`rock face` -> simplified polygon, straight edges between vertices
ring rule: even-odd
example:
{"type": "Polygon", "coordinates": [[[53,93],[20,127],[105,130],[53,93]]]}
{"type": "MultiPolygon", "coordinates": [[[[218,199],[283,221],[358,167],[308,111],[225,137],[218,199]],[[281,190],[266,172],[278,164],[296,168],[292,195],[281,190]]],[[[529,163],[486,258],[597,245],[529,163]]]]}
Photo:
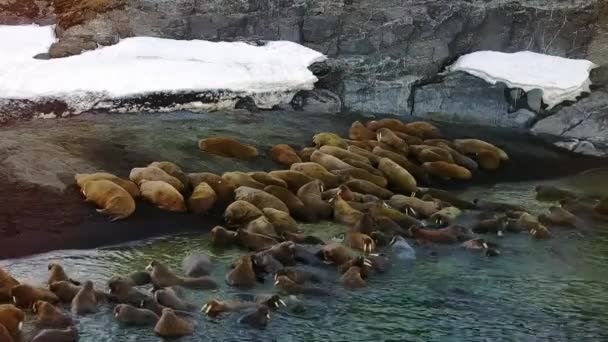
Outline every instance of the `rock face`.
{"type": "Polygon", "coordinates": [[[54,20],[54,10],[50,0],[0,0],[0,25],[11,25],[30,24],[34,23],[41,24],[51,24],[54,20]]]}

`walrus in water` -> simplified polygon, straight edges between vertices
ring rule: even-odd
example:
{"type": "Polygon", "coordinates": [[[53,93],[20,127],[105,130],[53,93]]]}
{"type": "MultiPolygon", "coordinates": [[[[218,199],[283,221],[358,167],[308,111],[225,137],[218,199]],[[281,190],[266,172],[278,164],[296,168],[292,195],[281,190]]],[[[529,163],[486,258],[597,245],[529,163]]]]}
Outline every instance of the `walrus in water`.
{"type": "Polygon", "coordinates": [[[8,331],[10,335],[14,337],[18,337],[21,332],[23,327],[23,323],[25,319],[25,313],[13,305],[9,304],[2,304],[0,307],[0,325],[4,326],[8,331]]]}
{"type": "Polygon", "coordinates": [[[493,233],[497,233],[506,231],[508,227],[509,221],[508,217],[502,215],[497,217],[486,219],[481,220],[474,223],[472,229],[474,233],[480,234],[493,233]]]}
{"type": "Polygon", "coordinates": [[[302,161],[295,151],[292,147],[286,144],[279,144],[273,146],[270,151],[270,157],[275,163],[289,167],[295,163],[299,163],[302,161]]]}
{"type": "Polygon", "coordinates": [[[37,301],[32,308],[33,313],[36,314],[36,324],[41,327],[60,328],[64,328],[72,325],[73,323],[72,319],[66,314],[51,304],[47,302],[43,301],[37,301]]]}
{"type": "Polygon", "coordinates": [[[212,137],[199,140],[198,146],[201,151],[225,157],[240,159],[251,159],[256,157],[259,155],[258,151],[255,147],[241,143],[240,141],[230,137],[212,137]]]}
{"type": "Polygon", "coordinates": [[[178,317],[172,309],[168,308],[163,308],[161,316],[154,328],[156,335],[167,338],[175,338],[193,334],[194,332],[194,325],[185,319],[178,317]]]}
{"type": "Polygon", "coordinates": [[[80,291],[81,287],[74,284],[68,281],[58,281],[60,282],[55,282],[49,285],[49,289],[58,297],[61,302],[66,303],[71,303],[76,294],[80,291]]]}
{"type": "Polygon", "coordinates": [[[237,287],[248,288],[253,287],[256,283],[257,279],[256,274],[254,270],[251,256],[246,255],[239,257],[235,266],[226,276],[225,278],[228,285],[237,287]]]}
{"type": "Polygon", "coordinates": [[[401,195],[395,195],[390,198],[389,203],[390,206],[399,210],[410,214],[413,216],[426,218],[431,216],[437,212],[441,209],[437,203],[433,201],[426,201],[413,197],[401,195]]]}
{"type": "Polygon", "coordinates": [[[355,231],[351,231],[344,235],[344,244],[349,247],[358,250],[362,251],[366,254],[371,253],[375,250],[376,246],[375,242],[369,235],[355,231]]]}
{"type": "Polygon", "coordinates": [[[111,301],[123,304],[130,304],[134,306],[140,306],[142,302],[152,298],[147,294],[143,293],[134,288],[133,282],[129,279],[122,276],[113,276],[108,282],[109,293],[111,301]]]}
{"type": "Polygon", "coordinates": [[[466,227],[455,225],[453,225],[448,227],[440,229],[427,229],[419,228],[414,226],[409,229],[409,233],[413,238],[421,240],[435,243],[450,244],[465,241],[473,238],[472,234],[466,227]]]}
{"type": "Polygon", "coordinates": [[[352,289],[363,288],[367,287],[367,283],[363,278],[361,274],[361,269],[356,266],[351,267],[341,276],[340,281],[346,288],[352,289]]]}
{"type": "Polygon", "coordinates": [[[97,312],[97,306],[98,302],[95,293],[93,283],[90,281],[85,281],[81,289],[74,298],[71,305],[71,311],[76,314],[80,315],[84,315],[93,313],[97,312]]]}
{"type": "Polygon", "coordinates": [[[290,294],[299,294],[321,296],[328,296],[332,294],[329,291],[323,288],[318,287],[314,287],[303,285],[298,284],[294,282],[286,276],[278,276],[275,281],[274,285],[278,287],[281,291],[290,294]]]}
{"type": "Polygon", "coordinates": [[[75,281],[68,277],[63,268],[60,264],[54,263],[52,263],[48,265],[49,275],[47,282],[49,285],[55,282],[64,281],[69,281],[73,283],[75,285],[81,285],[79,282],[75,281]]]}
{"type": "Polygon", "coordinates": [[[157,303],[164,307],[167,307],[179,311],[187,311],[194,310],[195,306],[181,299],[175,292],[172,288],[164,288],[154,292],[154,297],[157,303]]]}
{"type": "Polygon", "coordinates": [[[77,342],[79,338],[78,331],[72,326],[65,329],[45,329],[40,331],[32,340],[32,342],[77,342]]]}
{"type": "Polygon", "coordinates": [[[270,194],[265,192],[265,191],[252,188],[251,187],[241,186],[235,190],[235,199],[240,200],[246,201],[254,205],[259,209],[262,210],[265,208],[273,208],[278,210],[283,211],[289,214],[289,209],[281,200],[270,194]]]}
{"type": "Polygon", "coordinates": [[[310,271],[301,268],[295,267],[286,267],[277,271],[274,276],[275,282],[278,276],[285,276],[293,281],[298,284],[303,284],[308,282],[319,283],[321,282],[321,278],[316,274],[310,271]]]}
{"type": "Polygon", "coordinates": [[[182,262],[182,269],[185,275],[189,277],[195,277],[208,276],[212,271],[214,267],[213,264],[208,256],[204,254],[196,252],[194,252],[187,255],[182,262]]]}
{"type": "Polygon", "coordinates": [[[237,232],[233,231],[230,231],[225,228],[221,226],[215,226],[210,232],[212,245],[219,247],[229,247],[235,245],[237,242],[237,232]]]}
{"type": "Polygon", "coordinates": [[[295,244],[290,241],[284,241],[258,253],[259,254],[269,254],[286,266],[291,266],[295,265],[294,252],[295,244]]]}
{"type": "Polygon", "coordinates": [[[333,213],[333,207],[322,199],[322,194],[323,186],[320,180],[315,180],[308,183],[300,188],[297,193],[297,197],[302,201],[309,213],[308,218],[310,218],[313,222],[330,218],[333,213]]]}
{"type": "Polygon", "coordinates": [[[264,305],[259,305],[255,310],[251,312],[246,314],[238,319],[238,322],[256,328],[261,329],[265,328],[270,320],[270,309],[264,305]]]}
{"type": "Polygon", "coordinates": [[[257,251],[263,250],[272,247],[279,242],[275,239],[265,235],[248,232],[246,229],[238,229],[236,237],[237,241],[242,247],[250,250],[257,251]]]}
{"type": "Polygon", "coordinates": [[[119,304],[115,306],[114,311],[113,311],[115,319],[124,324],[128,326],[153,326],[157,324],[159,317],[156,313],[150,310],[146,309],[139,309],[127,304],[119,304]]]}
{"type": "Polygon", "coordinates": [[[583,223],[581,219],[567,210],[561,207],[553,206],[549,208],[549,214],[542,214],[538,216],[538,220],[543,224],[549,225],[566,226],[575,228],[580,227],[583,223]]]}
{"type": "Polygon", "coordinates": [[[320,254],[323,260],[334,263],[336,265],[341,265],[349,261],[353,256],[352,250],[341,244],[336,242],[331,242],[321,248],[320,254]]]}
{"type": "Polygon", "coordinates": [[[213,299],[204,304],[200,311],[204,313],[210,317],[216,317],[225,312],[236,312],[240,311],[257,306],[258,304],[254,302],[235,300],[231,300],[221,301],[213,299]]]}
{"type": "Polygon", "coordinates": [[[430,216],[430,220],[436,225],[441,227],[453,223],[462,213],[462,211],[456,207],[451,206],[445,207],[430,216]]]}
{"type": "Polygon", "coordinates": [[[558,201],[566,199],[576,199],[578,196],[574,193],[570,191],[564,190],[554,186],[548,185],[537,185],[535,188],[536,195],[536,199],[540,201],[558,201]]]}
{"type": "Polygon", "coordinates": [[[85,184],[82,189],[82,193],[85,197],[87,202],[92,202],[98,207],[97,212],[109,216],[113,222],[114,221],[124,219],[130,216],[135,210],[136,205],[132,196],[122,187],[108,180],[100,180],[96,181],[90,181],[85,184]]]}
{"type": "Polygon", "coordinates": [[[248,201],[238,200],[229,205],[226,209],[224,213],[224,219],[229,226],[234,227],[243,226],[256,219],[264,215],[260,209],[248,201]]]}
{"type": "Polygon", "coordinates": [[[17,307],[25,309],[30,309],[34,303],[40,300],[49,302],[50,303],[55,303],[59,302],[59,298],[52,292],[46,289],[34,287],[26,284],[19,284],[21,285],[14,286],[11,290],[11,294],[13,302],[17,307]]]}
{"type": "Polygon", "coordinates": [[[217,283],[208,277],[198,277],[194,278],[186,277],[180,277],[176,275],[165,265],[153,259],[146,269],[150,271],[151,280],[155,288],[161,288],[175,286],[181,286],[189,288],[202,289],[213,289],[217,288],[217,283]]]}
{"type": "Polygon", "coordinates": [[[19,285],[19,281],[14,278],[6,271],[0,268],[0,302],[6,302],[11,301],[10,290],[15,286],[19,285]]]}

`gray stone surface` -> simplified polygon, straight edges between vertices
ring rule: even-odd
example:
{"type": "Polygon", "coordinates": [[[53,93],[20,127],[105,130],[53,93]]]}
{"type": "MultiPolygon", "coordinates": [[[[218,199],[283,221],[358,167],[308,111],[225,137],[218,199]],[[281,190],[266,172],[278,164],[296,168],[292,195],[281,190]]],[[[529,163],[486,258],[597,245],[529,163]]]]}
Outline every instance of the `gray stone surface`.
{"type": "Polygon", "coordinates": [[[294,110],[316,113],[325,113],[334,114],[342,111],[342,103],[340,97],[330,91],[323,89],[317,89],[319,90],[305,91],[301,91],[295,95],[289,106],[294,110]]]}

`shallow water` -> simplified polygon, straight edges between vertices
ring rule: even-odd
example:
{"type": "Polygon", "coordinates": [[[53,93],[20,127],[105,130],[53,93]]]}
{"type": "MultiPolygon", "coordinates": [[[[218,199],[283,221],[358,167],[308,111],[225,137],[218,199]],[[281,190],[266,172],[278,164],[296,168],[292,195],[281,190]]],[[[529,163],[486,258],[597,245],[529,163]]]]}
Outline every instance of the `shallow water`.
{"type": "MultiPolygon", "coordinates": [[[[349,292],[334,283],[336,276],[332,272],[327,286],[337,294],[330,298],[303,297],[306,312],[298,313],[285,311],[274,313],[268,328],[262,331],[244,328],[237,323],[238,314],[211,320],[196,312],[197,334],[180,340],[187,341],[503,341],[608,341],[608,281],[605,270],[608,259],[608,226],[590,225],[580,232],[553,229],[553,238],[547,241],[535,241],[525,234],[489,238],[500,245],[501,257],[490,258],[454,247],[431,249],[417,248],[418,260],[402,263],[396,262],[387,274],[371,276],[368,289],[349,292]]],[[[210,254],[216,265],[213,276],[221,285],[218,291],[184,291],[183,296],[198,307],[214,296],[223,299],[244,293],[226,286],[223,279],[230,261],[242,252],[235,249],[219,250],[211,248],[206,234],[173,236],[94,250],[59,251],[17,260],[5,260],[0,263],[19,278],[35,283],[42,283],[46,276],[46,265],[51,261],[60,261],[75,279],[93,279],[98,288],[104,287],[105,281],[114,274],[142,270],[151,259],[162,260],[178,270],[183,257],[191,250],[200,250],[210,254]]],[[[151,328],[128,328],[119,326],[112,318],[109,307],[103,307],[99,314],[78,318],[81,341],[158,341],[151,328]]],[[[522,204],[536,213],[551,204],[533,200],[533,183],[509,183],[468,190],[461,195],[471,198],[477,197],[522,204]]],[[[329,237],[345,228],[331,224],[305,225],[306,230],[319,232],[321,236],[329,237]]],[[[257,286],[253,293],[275,292],[268,279],[265,284],[257,286]]]]}

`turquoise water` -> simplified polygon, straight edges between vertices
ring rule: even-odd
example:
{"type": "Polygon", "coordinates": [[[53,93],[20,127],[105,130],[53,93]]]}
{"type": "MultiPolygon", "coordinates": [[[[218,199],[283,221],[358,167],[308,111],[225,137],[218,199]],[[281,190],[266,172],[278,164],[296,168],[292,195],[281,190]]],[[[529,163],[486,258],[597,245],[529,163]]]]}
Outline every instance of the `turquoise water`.
{"type": "MultiPolygon", "coordinates": [[[[608,273],[608,226],[589,225],[580,232],[553,229],[553,239],[545,241],[535,241],[525,234],[488,238],[500,244],[501,256],[492,259],[456,247],[417,248],[418,257],[416,261],[394,262],[389,273],[371,276],[368,289],[345,291],[337,283],[336,273],[330,273],[326,287],[334,291],[336,296],[326,298],[303,297],[305,311],[301,313],[286,311],[275,312],[266,330],[252,330],[237,324],[238,315],[210,319],[195,312],[196,334],[179,341],[596,341],[608,341],[608,273]]],[[[92,250],[59,251],[16,260],[3,260],[0,264],[20,279],[41,284],[47,275],[46,266],[50,261],[62,263],[69,274],[76,279],[92,279],[98,288],[105,288],[105,281],[114,274],[142,270],[151,259],[162,260],[177,270],[183,257],[193,249],[208,253],[217,264],[212,276],[222,285],[218,291],[183,291],[183,297],[200,307],[210,298],[226,299],[244,293],[226,286],[223,280],[230,260],[243,252],[235,249],[219,250],[211,248],[206,234],[173,236],[142,241],[125,245],[92,250]]],[[[159,341],[150,328],[124,328],[114,321],[109,306],[104,306],[98,314],[77,318],[82,341],[159,341]]],[[[462,196],[472,198],[477,197],[520,204],[537,213],[549,205],[533,200],[532,183],[509,183],[467,190],[462,196]]],[[[331,224],[305,225],[306,230],[328,237],[345,228],[331,224]]],[[[266,293],[275,292],[269,279],[249,293],[266,293]]]]}

